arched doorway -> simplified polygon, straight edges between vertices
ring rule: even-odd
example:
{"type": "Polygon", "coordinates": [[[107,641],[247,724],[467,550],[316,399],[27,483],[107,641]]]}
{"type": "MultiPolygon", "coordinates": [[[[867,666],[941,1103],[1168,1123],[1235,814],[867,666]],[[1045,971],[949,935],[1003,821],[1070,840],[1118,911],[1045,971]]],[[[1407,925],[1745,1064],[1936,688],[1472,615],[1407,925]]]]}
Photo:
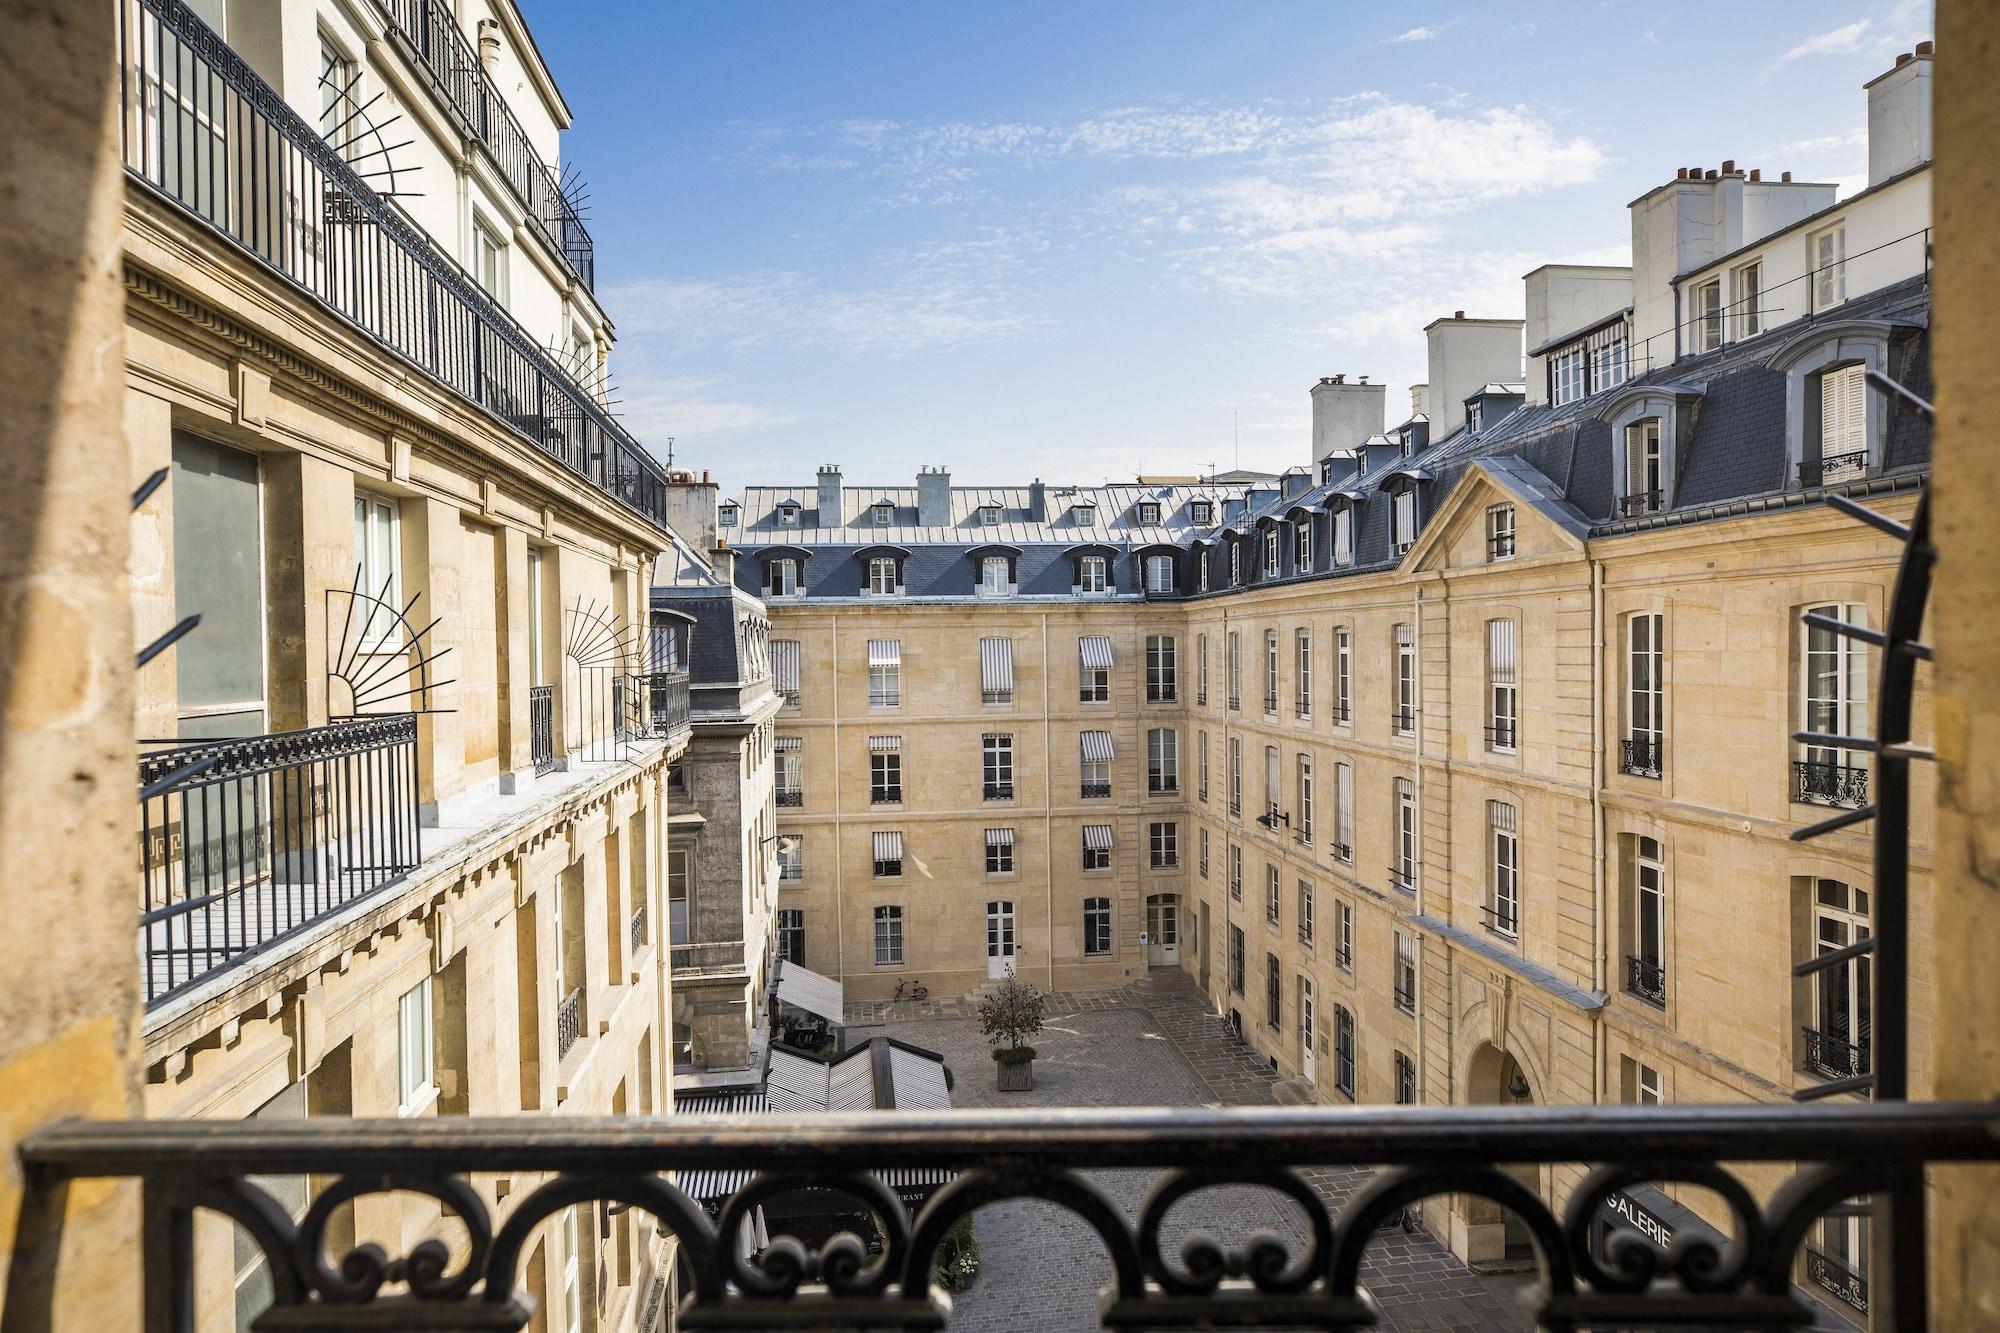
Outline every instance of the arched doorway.
{"type": "MultiPolygon", "coordinates": [[[[1512,1212],[1482,1199],[1463,1199],[1463,1246],[1455,1247],[1468,1262],[1491,1263],[1533,1260],[1534,1252],[1529,1230],[1512,1212]]],[[[1511,1053],[1487,1041],[1474,1052],[1468,1071],[1466,1086],[1468,1104],[1509,1106],[1534,1104],[1537,1094],[1523,1067],[1511,1053]]],[[[1502,1167],[1530,1190],[1543,1194],[1540,1166],[1531,1164],[1502,1167]]]]}

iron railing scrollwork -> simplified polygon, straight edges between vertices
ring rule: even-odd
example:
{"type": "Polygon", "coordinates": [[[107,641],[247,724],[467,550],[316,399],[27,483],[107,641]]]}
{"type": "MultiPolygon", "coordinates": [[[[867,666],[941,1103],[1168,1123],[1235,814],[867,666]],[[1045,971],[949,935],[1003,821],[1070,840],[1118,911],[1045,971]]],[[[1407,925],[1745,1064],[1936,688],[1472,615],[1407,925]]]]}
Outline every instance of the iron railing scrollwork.
{"type": "Polygon", "coordinates": [[[647,941],[647,907],[642,902],[632,913],[628,927],[628,941],[631,952],[635,956],[643,952],[647,941]]]}
{"type": "Polygon", "coordinates": [[[1080,799],[1105,799],[1111,797],[1111,784],[1107,782],[1082,782],[1080,786],[1080,799]]]}
{"type": "Polygon", "coordinates": [[[580,988],[573,988],[562,997],[558,1004],[556,1016],[557,1059],[565,1058],[581,1036],[582,1028],[582,996],[580,988]]]}
{"type": "Polygon", "coordinates": [[[1666,999],[1664,980],[1664,966],[1660,963],[1629,954],[1626,958],[1626,991],[1656,1006],[1664,1007],[1666,999]]]}
{"type": "Polygon", "coordinates": [[[1869,1074],[1869,1033],[1865,1025],[1858,1035],[1859,1040],[1849,1040],[1852,1034],[1841,1032],[1826,1032],[1807,1026],[1802,1028],[1803,1044],[1803,1062],[1809,1072],[1826,1079],[1845,1079],[1869,1074]]]}
{"type": "Polygon", "coordinates": [[[1820,761],[1794,761],[1792,798],[1795,803],[1861,808],[1867,805],[1869,772],[1866,768],[1820,761]]]}
{"type": "Polygon", "coordinates": [[[1801,461],[1798,465],[1800,486],[1831,485],[1862,478],[1867,475],[1869,458],[1866,449],[1801,461]]]}
{"type": "Polygon", "coordinates": [[[1663,775],[1663,738],[1656,736],[1634,736],[1621,742],[1620,771],[1631,775],[1657,779],[1663,775]]]}
{"type": "Polygon", "coordinates": [[[804,793],[801,788],[791,787],[780,787],[775,790],[775,802],[777,806],[784,808],[802,808],[804,804],[804,793]]]}
{"type": "Polygon", "coordinates": [[[1865,1315],[1868,1311],[1868,1282],[1865,1276],[1856,1272],[1845,1263],[1813,1246],[1806,1246],[1805,1272],[1813,1283],[1855,1310],[1865,1315]]]}

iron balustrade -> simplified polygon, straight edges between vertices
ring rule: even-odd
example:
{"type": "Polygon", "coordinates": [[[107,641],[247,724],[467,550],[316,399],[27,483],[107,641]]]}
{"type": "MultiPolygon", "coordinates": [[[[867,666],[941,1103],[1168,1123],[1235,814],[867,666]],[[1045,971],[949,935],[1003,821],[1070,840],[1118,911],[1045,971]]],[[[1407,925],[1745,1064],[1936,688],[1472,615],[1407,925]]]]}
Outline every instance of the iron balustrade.
{"type": "Polygon", "coordinates": [[[1512,529],[1504,532],[1490,535],[1487,540],[1487,557],[1490,561],[1512,557],[1516,552],[1516,537],[1512,529]]]}
{"type": "Polygon", "coordinates": [[[1348,725],[1351,721],[1351,707],[1345,703],[1340,703],[1333,706],[1330,711],[1330,721],[1337,725],[1348,725]]]}
{"type": "Polygon", "coordinates": [[[649,733],[656,737],[664,737],[689,724],[691,715],[691,690],[689,673],[685,671],[649,672],[645,677],[648,710],[647,717],[649,733]]]}
{"type": "Polygon", "coordinates": [[[1512,937],[1518,935],[1519,920],[1518,907],[1511,905],[1482,905],[1481,911],[1488,929],[1496,933],[1512,937]]]}
{"type": "Polygon", "coordinates": [[[1301,697],[1295,700],[1295,717],[1301,720],[1309,720],[1311,716],[1311,704],[1309,699],[1301,697]]]}
{"type": "Polygon", "coordinates": [[[633,955],[637,955],[643,952],[647,941],[647,907],[642,903],[634,911],[629,921],[628,930],[629,947],[633,955]]]}
{"type": "Polygon", "coordinates": [[[1869,453],[1864,449],[1800,462],[1797,467],[1801,486],[1829,485],[1866,477],[1868,470],[1869,453]]]}
{"type": "Polygon", "coordinates": [[[1082,782],[1080,786],[1080,795],[1082,799],[1105,799],[1111,797],[1111,784],[1107,782],[1082,782]]]}
{"type": "Polygon", "coordinates": [[[1351,947],[1345,946],[1337,946],[1334,953],[1334,961],[1336,966],[1343,971],[1351,971],[1353,966],[1353,953],[1351,947]]]}
{"type": "Polygon", "coordinates": [[[1517,725],[1512,722],[1497,722],[1484,728],[1489,750],[1512,750],[1517,748],[1517,725]]]}
{"type": "Polygon", "coordinates": [[[983,799],[993,801],[1012,801],[1015,796],[1014,784],[1010,782],[1004,783],[984,783],[982,789],[983,799]]]}
{"type": "Polygon", "coordinates": [[[553,771],[556,767],[554,687],[550,685],[530,686],[529,697],[531,756],[535,773],[541,775],[553,771]]]}
{"type": "Polygon", "coordinates": [[[165,743],[142,754],[139,763],[141,868],[140,942],[143,999],[152,1006],[398,879],[420,863],[416,715],[400,714],[340,721],[316,728],[236,739],[165,743]]]}
{"type": "Polygon", "coordinates": [[[1618,505],[1621,516],[1630,517],[1635,515],[1660,511],[1663,506],[1663,493],[1658,490],[1650,490],[1630,494],[1620,498],[1618,505]]]}
{"type": "Polygon", "coordinates": [[[398,209],[386,200],[181,0],[120,0],[122,155],[128,175],[249,254],[381,345],[507,426],[561,466],[656,523],[665,525],[666,482],[663,468],[547,350],[398,209]]]}
{"type": "Polygon", "coordinates": [[[1350,843],[1336,841],[1329,844],[1329,849],[1332,856],[1339,860],[1351,863],[1354,858],[1354,850],[1350,843]]]}
{"type": "Polygon", "coordinates": [[[1416,1007],[1416,996],[1414,987],[1399,980],[1393,984],[1393,1000],[1396,1007],[1405,1014],[1414,1014],[1416,1007]]]}
{"type": "Polygon", "coordinates": [[[1264,697],[1264,712],[1275,715],[1278,711],[1278,694],[1274,691],[1267,691],[1264,697]]]}
{"type": "Polygon", "coordinates": [[[1869,1033],[1864,1026],[1858,1041],[1849,1040],[1850,1034],[1843,1032],[1824,1032],[1808,1026],[1803,1028],[1803,1064],[1809,1072],[1827,1079],[1844,1079],[1870,1073],[1869,1033]]]}
{"type": "Polygon", "coordinates": [[[1831,762],[1795,761],[1793,765],[1793,802],[1803,804],[1814,804],[1858,808],[1868,804],[1869,771],[1865,768],[1849,766],[1831,762]]]}
{"type": "Polygon", "coordinates": [[[1621,742],[1620,771],[1626,774],[1657,779],[1663,775],[1663,756],[1664,738],[1659,736],[1635,736],[1621,742]]]}
{"type": "Polygon", "coordinates": [[[1177,775],[1169,774],[1148,774],[1148,792],[1153,795],[1178,793],[1179,787],[1177,775]]]}
{"type": "Polygon", "coordinates": [[[793,808],[804,807],[804,794],[802,788],[791,788],[781,787],[776,789],[775,796],[775,802],[778,807],[793,808]]]}
{"type": "Polygon", "coordinates": [[[1844,1262],[1809,1244],[1805,1249],[1805,1273],[1810,1281],[1864,1316],[1868,1311],[1868,1278],[1856,1272],[1844,1262]]]}
{"type": "Polygon", "coordinates": [[[1406,894],[1415,894],[1413,874],[1399,867],[1393,866],[1388,868],[1387,872],[1389,885],[1399,892],[1406,894]]]}
{"type": "Polygon", "coordinates": [[[883,784],[870,787],[870,804],[875,805],[900,805],[903,801],[901,784],[883,784]]]}
{"type": "Polygon", "coordinates": [[[1414,710],[1410,708],[1398,707],[1392,710],[1391,718],[1392,730],[1399,735],[1408,735],[1414,732],[1414,710]]]}
{"type": "Polygon", "coordinates": [[[1240,695],[1233,692],[1227,696],[1227,706],[1230,711],[1240,711],[1240,695]]]}
{"type": "Polygon", "coordinates": [[[556,1016],[556,1032],[558,1059],[565,1058],[581,1036],[582,1026],[582,997],[581,988],[573,988],[559,1000],[556,1016]]]}
{"type": "Polygon", "coordinates": [[[391,36],[471,136],[482,144],[540,236],[561,257],[586,289],[594,287],[594,244],[578,212],[563,189],[559,176],[544,163],[459,25],[452,5],[441,0],[376,0],[391,20],[391,36]]]}
{"type": "Polygon", "coordinates": [[[1656,1006],[1665,1008],[1664,968],[1662,963],[1629,954],[1626,958],[1626,988],[1627,992],[1656,1006]]]}

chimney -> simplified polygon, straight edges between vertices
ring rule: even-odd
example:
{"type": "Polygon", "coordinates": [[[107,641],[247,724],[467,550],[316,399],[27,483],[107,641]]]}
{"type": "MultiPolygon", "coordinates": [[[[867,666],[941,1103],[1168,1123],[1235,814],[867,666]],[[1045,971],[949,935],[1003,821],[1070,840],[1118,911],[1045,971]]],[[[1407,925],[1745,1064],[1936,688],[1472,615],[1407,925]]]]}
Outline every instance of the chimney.
{"type": "Polygon", "coordinates": [[[1048,522],[1047,507],[1047,486],[1041,479],[1037,478],[1030,483],[1028,490],[1027,517],[1028,521],[1034,523],[1044,523],[1048,522]]]}
{"type": "Polygon", "coordinates": [[[730,547],[725,539],[718,539],[709,552],[709,563],[716,576],[725,582],[734,585],[735,579],[737,554],[734,548],[730,547]]]}
{"type": "Polygon", "coordinates": [[[1868,138],[1869,184],[1873,186],[1926,162],[1931,158],[1931,112],[1932,44],[1922,42],[1914,52],[1899,56],[1893,68],[1866,84],[1868,99],[1868,138]]]}
{"type": "Polygon", "coordinates": [[[499,23],[493,19],[481,19],[477,25],[477,41],[480,63],[490,72],[497,67],[500,52],[499,23]]]}
{"type": "Polygon", "coordinates": [[[1311,388],[1312,410],[1312,457],[1315,463],[1338,451],[1350,448],[1361,440],[1384,429],[1386,406],[1386,385],[1366,383],[1366,376],[1351,384],[1344,374],[1323,378],[1311,388]]]}
{"type": "Polygon", "coordinates": [[[944,467],[930,468],[921,468],[918,478],[918,524],[927,527],[947,527],[951,523],[950,478],[948,471],[944,467]]]}
{"type": "Polygon", "coordinates": [[[817,525],[823,528],[838,528],[845,524],[843,509],[843,477],[839,465],[823,465],[817,471],[817,525]]]}
{"type": "Polygon", "coordinates": [[[1465,400],[1488,382],[1521,382],[1524,320],[1516,319],[1469,319],[1457,311],[1450,319],[1438,319],[1426,327],[1428,359],[1427,395],[1430,441],[1442,440],[1460,428],[1465,422],[1465,400]]]}
{"type": "Polygon", "coordinates": [[[1357,474],[1359,459],[1355,452],[1343,452],[1330,455],[1321,461],[1321,476],[1323,482],[1337,484],[1348,480],[1357,474]]]}
{"type": "Polygon", "coordinates": [[[1410,386],[1411,400],[1411,406],[1410,411],[1412,416],[1422,416],[1427,415],[1428,403],[1428,385],[1419,383],[1410,386]]]}
{"type": "Polygon", "coordinates": [[[676,469],[665,485],[666,526],[697,552],[708,550],[718,542],[717,510],[721,501],[718,487],[705,476],[697,482],[692,472],[676,469]]]}

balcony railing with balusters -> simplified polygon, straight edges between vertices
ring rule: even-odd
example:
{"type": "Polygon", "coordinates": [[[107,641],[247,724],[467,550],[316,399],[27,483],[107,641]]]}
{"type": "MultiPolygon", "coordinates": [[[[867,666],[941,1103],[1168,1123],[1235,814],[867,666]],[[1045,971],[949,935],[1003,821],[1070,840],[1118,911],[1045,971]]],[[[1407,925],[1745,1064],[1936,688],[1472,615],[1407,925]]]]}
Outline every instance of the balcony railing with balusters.
{"type": "Polygon", "coordinates": [[[644,683],[647,702],[646,726],[648,734],[657,737],[664,737],[687,725],[691,717],[691,689],[689,673],[685,671],[650,672],[641,678],[644,683]]]}
{"type": "Polygon", "coordinates": [[[574,988],[562,997],[558,1004],[556,1016],[557,1059],[565,1058],[581,1036],[582,1026],[581,1019],[582,997],[581,988],[574,988]]]}
{"type": "Polygon", "coordinates": [[[1628,517],[1659,511],[1663,505],[1663,493],[1657,489],[1625,495],[1619,499],[1618,506],[1621,516],[1628,517]]]}
{"type": "Polygon", "coordinates": [[[1656,779],[1662,777],[1664,740],[1661,736],[1634,736],[1621,742],[1620,771],[1625,774],[1656,779]]]}
{"type": "Polygon", "coordinates": [[[1824,1032],[1811,1027],[1803,1027],[1803,1064],[1808,1071],[1826,1079],[1844,1079],[1868,1073],[1870,1066],[1868,1034],[1864,1027],[1858,1042],[1847,1039],[1850,1034],[1842,1032],[1824,1032]]]}
{"type": "Polygon", "coordinates": [[[1868,474],[1869,453],[1865,450],[1829,455],[1822,458],[1801,461],[1798,465],[1800,485],[1805,487],[1836,484],[1862,478],[1868,474]]]}
{"type": "Polygon", "coordinates": [[[1798,803],[1858,808],[1868,804],[1869,771],[1865,768],[1849,766],[1831,762],[1795,761],[1793,765],[1793,802],[1798,803]]]}
{"type": "Polygon", "coordinates": [[[553,771],[558,763],[555,741],[554,687],[550,685],[530,686],[529,696],[531,756],[535,774],[540,775],[553,771]]]}
{"type": "Polygon", "coordinates": [[[1626,972],[1625,987],[1627,992],[1658,1007],[1665,1007],[1664,964],[1628,954],[1626,958],[1626,972]]]}
{"type": "Polygon", "coordinates": [[[804,793],[802,788],[792,787],[780,787],[775,790],[775,802],[778,807],[785,808],[801,808],[804,804],[804,793]]]}
{"type": "Polygon", "coordinates": [[[628,942],[631,953],[635,956],[643,952],[647,941],[647,907],[642,903],[634,911],[628,923],[628,942]]]}

